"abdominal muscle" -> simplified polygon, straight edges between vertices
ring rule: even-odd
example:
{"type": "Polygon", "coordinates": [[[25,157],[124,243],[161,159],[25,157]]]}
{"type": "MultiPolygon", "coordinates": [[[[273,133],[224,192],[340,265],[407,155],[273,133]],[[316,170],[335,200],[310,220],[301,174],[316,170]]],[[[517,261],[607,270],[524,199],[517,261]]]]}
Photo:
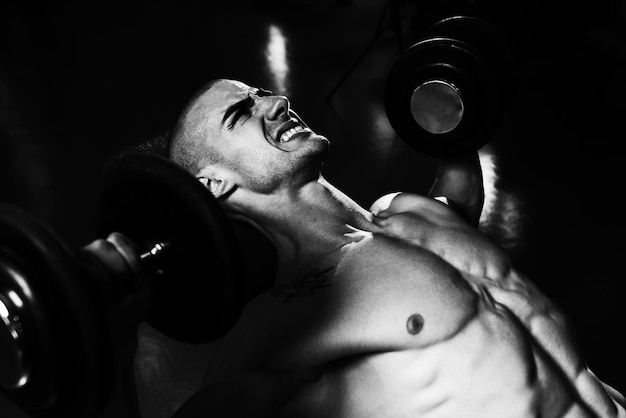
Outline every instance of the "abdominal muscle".
{"type": "Polygon", "coordinates": [[[557,364],[534,339],[521,319],[490,294],[489,277],[477,276],[475,272],[503,274],[503,282],[513,273],[489,244],[472,248],[470,241],[463,242],[463,234],[402,237],[392,231],[427,231],[424,224],[408,228],[407,222],[421,222],[417,219],[405,217],[400,228],[390,217],[380,230],[363,234],[368,237],[344,246],[335,260],[320,262],[320,270],[332,265],[333,277],[311,296],[280,301],[270,294],[262,295],[249,304],[239,323],[224,342],[224,355],[214,361],[220,370],[214,370],[207,379],[216,382],[231,369],[253,367],[303,376],[306,381],[282,407],[280,417],[366,418],[425,417],[503,418],[533,417],[560,418],[593,417],[580,406],[571,384],[557,364]],[[414,313],[422,316],[424,327],[414,334],[405,325],[414,313]]]}
{"type": "Polygon", "coordinates": [[[321,377],[303,388],[285,407],[283,416],[340,418],[357,417],[455,417],[506,418],[529,417],[592,417],[575,405],[567,385],[550,363],[538,352],[509,312],[492,304],[487,298],[481,297],[474,317],[453,337],[424,348],[359,355],[328,365],[321,377]]]}
{"type": "MultiPolygon", "coordinates": [[[[456,237],[458,252],[454,251],[455,244],[446,245],[449,257],[455,254],[461,257],[451,261],[442,253],[441,263],[456,267],[469,286],[459,288],[461,293],[474,294],[474,303],[465,297],[446,305],[443,291],[441,301],[435,303],[439,310],[423,310],[427,323],[450,330],[448,335],[427,337],[424,344],[417,338],[403,347],[357,354],[326,364],[319,378],[303,387],[285,407],[283,416],[314,417],[386,417],[465,417],[496,418],[539,417],[555,418],[594,417],[582,405],[573,387],[557,364],[534,339],[521,320],[506,307],[498,303],[490,293],[489,287],[481,284],[492,280],[484,276],[472,277],[471,272],[496,272],[505,276],[516,273],[507,267],[508,263],[486,245],[463,260],[467,247],[456,237]],[[458,328],[445,324],[450,311],[457,311],[458,328]],[[481,255],[487,255],[481,266],[481,255]]],[[[395,306],[401,306],[404,298],[419,302],[425,288],[414,294],[407,283],[399,287],[407,289],[396,293],[395,306]]],[[[454,274],[447,278],[442,267],[439,286],[435,282],[423,283],[428,287],[446,287],[446,283],[455,281],[454,274]]],[[[412,238],[404,241],[434,253],[424,245],[428,240],[412,238]]],[[[385,280],[402,281],[396,275],[385,280]]],[[[382,234],[398,238],[398,234],[382,234]]]]}

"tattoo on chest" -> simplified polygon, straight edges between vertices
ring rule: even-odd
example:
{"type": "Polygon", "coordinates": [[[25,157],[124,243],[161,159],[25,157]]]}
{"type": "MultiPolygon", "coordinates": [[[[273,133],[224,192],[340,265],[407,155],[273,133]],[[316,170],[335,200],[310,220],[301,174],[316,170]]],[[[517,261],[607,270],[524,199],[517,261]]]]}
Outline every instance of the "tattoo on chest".
{"type": "Polygon", "coordinates": [[[407,330],[410,335],[417,335],[422,329],[424,325],[424,319],[421,315],[417,314],[413,314],[408,318],[407,323],[407,330]]]}
{"type": "Polygon", "coordinates": [[[335,267],[331,267],[324,270],[314,269],[306,274],[293,285],[285,285],[276,287],[269,290],[268,292],[271,296],[283,299],[284,302],[294,298],[305,298],[314,294],[320,289],[332,286],[329,282],[331,270],[335,267]]]}

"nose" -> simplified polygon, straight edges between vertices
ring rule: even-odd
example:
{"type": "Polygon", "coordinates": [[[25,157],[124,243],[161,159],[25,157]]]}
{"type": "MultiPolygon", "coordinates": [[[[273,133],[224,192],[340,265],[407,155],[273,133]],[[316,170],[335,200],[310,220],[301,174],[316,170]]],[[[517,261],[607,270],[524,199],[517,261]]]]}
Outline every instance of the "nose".
{"type": "Polygon", "coordinates": [[[266,118],[273,121],[285,116],[289,114],[290,104],[288,98],[284,96],[272,96],[265,99],[271,102],[266,113],[266,118]]]}

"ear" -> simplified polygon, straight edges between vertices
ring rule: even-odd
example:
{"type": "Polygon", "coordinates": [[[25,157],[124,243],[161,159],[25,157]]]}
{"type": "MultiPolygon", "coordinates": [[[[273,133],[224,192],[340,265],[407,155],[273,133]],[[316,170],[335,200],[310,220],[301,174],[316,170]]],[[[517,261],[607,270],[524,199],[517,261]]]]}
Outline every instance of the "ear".
{"type": "Polygon", "coordinates": [[[197,176],[198,180],[210,191],[212,195],[218,199],[227,197],[236,188],[236,184],[230,177],[228,173],[215,167],[207,167],[200,172],[197,176]]]}

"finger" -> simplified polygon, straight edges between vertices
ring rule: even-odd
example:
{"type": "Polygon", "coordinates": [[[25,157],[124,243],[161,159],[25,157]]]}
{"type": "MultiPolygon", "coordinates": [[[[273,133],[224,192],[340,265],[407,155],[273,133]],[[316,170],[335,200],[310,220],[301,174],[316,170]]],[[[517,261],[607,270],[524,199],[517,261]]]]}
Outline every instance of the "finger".
{"type": "Polygon", "coordinates": [[[94,256],[115,275],[121,276],[128,275],[131,271],[130,266],[118,249],[112,242],[104,239],[98,239],[87,245],[84,249],[88,251],[94,256]]]}

